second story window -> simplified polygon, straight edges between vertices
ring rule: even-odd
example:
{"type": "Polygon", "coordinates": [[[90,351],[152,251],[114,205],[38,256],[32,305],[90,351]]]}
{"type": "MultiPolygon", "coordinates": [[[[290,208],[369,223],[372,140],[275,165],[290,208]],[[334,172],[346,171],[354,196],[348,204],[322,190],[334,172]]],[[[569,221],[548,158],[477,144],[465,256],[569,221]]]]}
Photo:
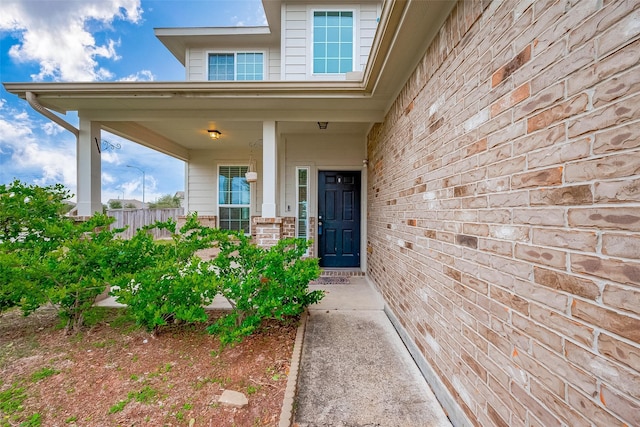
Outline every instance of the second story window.
{"type": "Polygon", "coordinates": [[[353,19],[353,12],[349,11],[315,11],[313,17],[313,73],[319,74],[338,73],[344,73],[353,71],[353,34],[354,30],[353,19]]]}
{"type": "Polygon", "coordinates": [[[247,53],[213,53],[209,54],[209,72],[208,79],[212,81],[229,80],[263,80],[263,70],[264,66],[263,53],[255,52],[247,53]]]}

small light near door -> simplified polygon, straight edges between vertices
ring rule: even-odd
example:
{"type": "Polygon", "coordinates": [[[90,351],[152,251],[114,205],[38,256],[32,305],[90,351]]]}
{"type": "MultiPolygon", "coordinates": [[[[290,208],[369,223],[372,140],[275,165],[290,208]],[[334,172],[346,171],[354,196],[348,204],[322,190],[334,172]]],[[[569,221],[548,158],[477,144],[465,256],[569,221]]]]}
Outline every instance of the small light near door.
{"type": "Polygon", "coordinates": [[[324,130],[327,129],[328,123],[329,122],[317,122],[318,125],[320,130],[324,130]]]}
{"type": "Polygon", "coordinates": [[[221,132],[217,130],[208,130],[209,135],[212,140],[216,140],[220,138],[221,136],[221,132]]]}

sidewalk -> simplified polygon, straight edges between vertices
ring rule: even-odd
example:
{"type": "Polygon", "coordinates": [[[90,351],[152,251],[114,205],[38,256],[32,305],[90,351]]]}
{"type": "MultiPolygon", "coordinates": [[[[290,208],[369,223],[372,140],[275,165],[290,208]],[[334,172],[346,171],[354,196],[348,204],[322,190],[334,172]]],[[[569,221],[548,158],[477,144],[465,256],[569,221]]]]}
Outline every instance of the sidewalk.
{"type": "Polygon", "coordinates": [[[320,303],[311,307],[304,339],[296,400],[295,421],[299,427],[366,427],[375,426],[392,427],[399,426],[440,427],[451,426],[448,419],[383,310],[385,302],[364,277],[352,277],[349,285],[336,285],[312,286],[312,289],[323,289],[328,293],[320,303]]]}

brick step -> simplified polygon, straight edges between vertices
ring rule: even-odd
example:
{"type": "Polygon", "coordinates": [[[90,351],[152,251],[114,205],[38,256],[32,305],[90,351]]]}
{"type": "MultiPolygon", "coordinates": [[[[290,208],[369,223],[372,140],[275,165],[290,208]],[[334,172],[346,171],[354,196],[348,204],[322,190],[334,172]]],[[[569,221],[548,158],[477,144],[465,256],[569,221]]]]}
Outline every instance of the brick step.
{"type": "Polygon", "coordinates": [[[358,276],[361,277],[367,274],[358,268],[323,268],[320,277],[354,277],[358,276]]]}

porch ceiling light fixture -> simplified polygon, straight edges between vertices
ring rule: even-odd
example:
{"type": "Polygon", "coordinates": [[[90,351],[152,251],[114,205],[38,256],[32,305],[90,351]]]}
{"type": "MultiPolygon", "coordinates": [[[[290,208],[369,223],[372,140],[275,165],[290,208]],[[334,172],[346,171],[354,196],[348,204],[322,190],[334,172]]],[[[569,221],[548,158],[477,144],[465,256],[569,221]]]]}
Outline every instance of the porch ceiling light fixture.
{"type": "Polygon", "coordinates": [[[221,132],[217,130],[208,130],[209,135],[212,140],[216,140],[220,138],[221,136],[221,132]]]}
{"type": "Polygon", "coordinates": [[[324,130],[327,129],[328,123],[329,122],[317,122],[318,125],[320,130],[324,130]]]}

